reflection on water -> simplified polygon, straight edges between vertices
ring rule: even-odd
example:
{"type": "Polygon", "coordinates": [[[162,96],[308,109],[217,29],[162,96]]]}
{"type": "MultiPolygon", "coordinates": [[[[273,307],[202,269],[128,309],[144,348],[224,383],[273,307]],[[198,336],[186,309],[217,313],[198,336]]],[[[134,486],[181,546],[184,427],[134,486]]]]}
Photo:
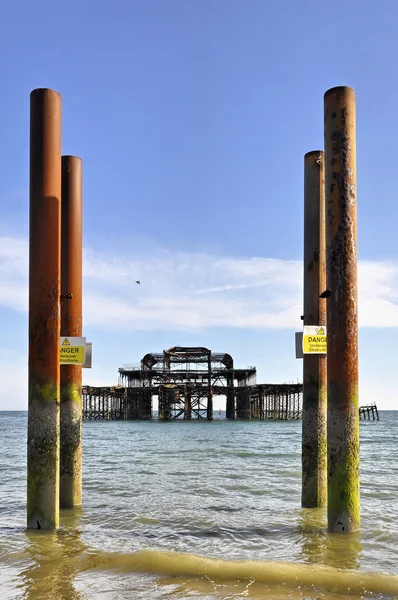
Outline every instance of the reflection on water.
{"type": "Polygon", "coordinates": [[[42,598],[50,600],[78,600],[83,597],[75,588],[74,581],[77,574],[81,569],[82,563],[81,558],[86,547],[81,540],[81,522],[82,508],[72,510],[62,510],[60,516],[60,528],[57,532],[26,530],[25,534],[28,540],[26,555],[30,558],[28,566],[22,570],[21,575],[23,582],[21,586],[24,590],[26,600],[38,600],[42,598]]]}
{"type": "Polygon", "coordinates": [[[302,550],[299,557],[305,562],[313,564],[321,564],[335,568],[346,569],[358,569],[360,565],[361,545],[359,532],[346,534],[342,536],[338,534],[332,534],[327,532],[327,516],[326,509],[303,509],[299,512],[297,532],[301,534],[302,550]]]}

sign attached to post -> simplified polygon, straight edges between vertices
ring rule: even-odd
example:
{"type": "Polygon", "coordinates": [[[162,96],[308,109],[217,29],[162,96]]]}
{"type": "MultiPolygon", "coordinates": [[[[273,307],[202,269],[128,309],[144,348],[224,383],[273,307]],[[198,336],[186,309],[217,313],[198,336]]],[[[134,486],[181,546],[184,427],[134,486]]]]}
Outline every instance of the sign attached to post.
{"type": "Polygon", "coordinates": [[[302,359],[304,358],[303,347],[303,332],[295,332],[295,341],[296,359],[302,359]]]}
{"type": "Polygon", "coordinates": [[[85,356],[85,360],[83,365],[81,366],[84,368],[92,368],[92,343],[90,342],[86,342],[85,356]]]}
{"type": "Polygon", "coordinates": [[[85,360],[86,337],[61,337],[60,342],[60,364],[78,364],[83,365],[85,360]]]}
{"type": "Polygon", "coordinates": [[[302,344],[304,354],[327,354],[327,343],[326,326],[304,326],[303,333],[303,346],[302,344]]]}

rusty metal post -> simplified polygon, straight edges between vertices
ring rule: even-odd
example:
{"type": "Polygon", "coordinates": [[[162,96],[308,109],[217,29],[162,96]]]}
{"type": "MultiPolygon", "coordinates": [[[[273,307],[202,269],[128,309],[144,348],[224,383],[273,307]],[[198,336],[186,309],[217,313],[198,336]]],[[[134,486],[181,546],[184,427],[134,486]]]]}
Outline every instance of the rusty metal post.
{"type": "Polygon", "coordinates": [[[189,385],[185,383],[184,398],[184,419],[189,421],[192,417],[192,409],[191,394],[191,390],[189,385]]]}
{"type": "Polygon", "coordinates": [[[226,405],[226,419],[235,419],[235,402],[234,381],[233,374],[229,374],[227,377],[227,382],[226,405]]]}
{"type": "MultiPolygon", "coordinates": [[[[62,156],[61,250],[61,296],[71,295],[71,298],[63,299],[61,303],[61,336],[82,337],[82,160],[74,156],[62,156]]],[[[82,367],[78,365],[61,365],[61,386],[60,390],[61,400],[60,423],[60,508],[66,508],[81,505],[82,499],[82,367]]]]}
{"type": "Polygon", "coordinates": [[[359,529],[360,520],[359,473],[359,416],[358,393],[358,304],[357,281],[357,214],[356,181],[356,115],[354,90],[348,87],[335,87],[325,93],[324,102],[325,168],[326,202],[327,286],[331,296],[327,299],[328,370],[328,411],[327,415],[328,453],[328,527],[331,532],[350,532],[359,529]]]}
{"type": "Polygon", "coordinates": [[[251,418],[250,390],[246,387],[241,389],[238,388],[237,404],[236,409],[236,419],[241,420],[250,420],[251,418]]]}
{"type": "Polygon", "coordinates": [[[212,368],[211,353],[212,352],[208,351],[208,362],[207,366],[208,370],[208,385],[209,387],[207,401],[207,420],[213,420],[213,402],[212,379],[212,368]]]}
{"type": "Polygon", "coordinates": [[[27,468],[27,528],[32,529],[53,529],[59,526],[59,481],[60,341],[60,246],[61,224],[61,125],[62,103],[60,94],[50,89],[34,89],[30,96],[30,224],[29,257],[29,312],[28,411],[27,468]]]}
{"type": "Polygon", "coordinates": [[[210,388],[210,390],[207,397],[207,420],[213,420],[213,393],[210,388]]]}
{"type": "MultiPolygon", "coordinates": [[[[303,361],[303,404],[302,427],[302,508],[325,507],[327,503],[327,426],[326,422],[327,402],[327,381],[326,356],[305,354],[303,361]]],[[[307,153],[304,158],[304,325],[326,325],[326,300],[319,297],[326,288],[326,258],[325,211],[324,152],[318,150],[307,153]]]]}

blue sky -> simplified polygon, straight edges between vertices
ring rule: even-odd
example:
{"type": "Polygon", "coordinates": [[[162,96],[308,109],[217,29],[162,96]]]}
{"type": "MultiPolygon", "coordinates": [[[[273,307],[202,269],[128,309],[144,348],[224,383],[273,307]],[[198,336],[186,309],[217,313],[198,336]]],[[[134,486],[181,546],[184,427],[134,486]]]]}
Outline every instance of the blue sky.
{"type": "Polygon", "coordinates": [[[70,1],[66,4],[43,1],[15,1],[3,4],[0,25],[0,61],[3,83],[0,99],[0,319],[3,343],[0,349],[0,409],[27,408],[26,375],[27,349],[27,254],[29,162],[29,93],[36,87],[51,87],[63,96],[63,152],[83,158],[84,200],[84,333],[93,343],[94,369],[83,372],[86,384],[116,384],[119,365],[138,362],[145,353],[177,345],[202,345],[232,354],[238,366],[257,365],[258,381],[280,382],[301,380],[302,363],[294,357],[294,331],[301,328],[302,301],[303,157],[306,152],[323,147],[323,93],[333,85],[354,86],[357,99],[358,233],[360,274],[360,403],[376,400],[381,408],[396,408],[395,373],[398,351],[398,280],[396,155],[398,88],[395,77],[398,54],[398,2],[339,0],[331,6],[317,1],[220,0],[70,1]]]}

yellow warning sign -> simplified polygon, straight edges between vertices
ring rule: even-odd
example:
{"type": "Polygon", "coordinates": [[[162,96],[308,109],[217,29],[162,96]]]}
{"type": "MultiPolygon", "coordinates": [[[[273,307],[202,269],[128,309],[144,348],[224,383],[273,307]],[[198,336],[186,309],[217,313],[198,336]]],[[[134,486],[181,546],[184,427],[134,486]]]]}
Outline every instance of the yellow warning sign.
{"type": "Polygon", "coordinates": [[[61,337],[60,350],[60,364],[78,364],[82,365],[85,361],[86,339],[85,337],[61,337]]]}
{"type": "Polygon", "coordinates": [[[326,326],[304,326],[303,335],[303,354],[327,354],[327,343],[326,326]]]}

